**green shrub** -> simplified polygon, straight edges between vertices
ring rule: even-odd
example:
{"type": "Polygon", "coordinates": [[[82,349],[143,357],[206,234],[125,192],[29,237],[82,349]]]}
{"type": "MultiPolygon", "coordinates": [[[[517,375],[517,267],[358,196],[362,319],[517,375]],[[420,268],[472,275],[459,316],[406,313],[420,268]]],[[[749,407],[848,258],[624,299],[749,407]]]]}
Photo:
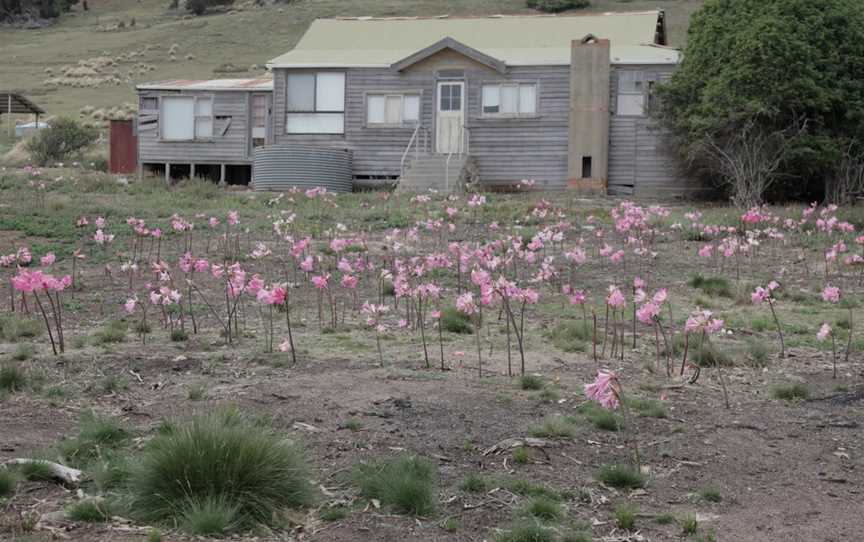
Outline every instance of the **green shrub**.
{"type": "Polygon", "coordinates": [[[473,333],[473,327],[471,324],[470,316],[459,311],[454,307],[450,306],[442,309],[441,311],[440,324],[443,330],[451,333],[464,334],[469,334],[473,333]]]}
{"type": "Polygon", "coordinates": [[[437,506],[437,468],[430,460],[412,455],[404,455],[360,464],[355,468],[354,479],[364,497],[379,499],[382,504],[391,506],[398,512],[411,515],[422,516],[432,514],[437,506]]]}
{"type": "Polygon", "coordinates": [[[12,494],[15,490],[18,480],[16,473],[6,468],[0,468],[0,497],[5,497],[12,494]]]}
{"type": "Polygon", "coordinates": [[[701,291],[710,296],[733,298],[734,294],[729,284],[728,280],[722,277],[704,277],[700,273],[691,278],[688,284],[692,287],[701,291]]]}
{"type": "Polygon", "coordinates": [[[555,13],[577,9],[582,9],[590,6],[590,0],[526,0],[526,6],[529,8],[548,13],[555,13]]]}
{"type": "Polygon", "coordinates": [[[553,345],[558,349],[567,353],[580,352],[584,352],[586,348],[586,343],[592,342],[592,330],[584,325],[581,321],[566,321],[560,323],[554,327],[548,335],[553,345]]]}
{"type": "Polygon", "coordinates": [[[774,398],[788,401],[804,400],[809,397],[809,389],[804,383],[779,384],[772,388],[772,395],[774,398]]]}
{"type": "Polygon", "coordinates": [[[66,461],[73,465],[84,466],[94,459],[101,457],[107,452],[127,445],[131,438],[131,432],[113,418],[98,415],[90,411],[81,414],[78,433],[74,438],[61,442],[58,446],[66,461]]]}
{"type": "Polygon", "coordinates": [[[80,124],[72,119],[63,117],[54,119],[48,127],[40,131],[27,142],[26,148],[33,162],[39,165],[46,165],[56,162],[61,162],[79,155],[97,140],[99,134],[97,129],[80,124]]]}
{"type": "Polygon", "coordinates": [[[6,365],[0,369],[0,391],[11,392],[21,391],[26,387],[27,381],[26,373],[17,365],[6,365]]]}
{"type": "Polygon", "coordinates": [[[523,390],[539,390],[543,389],[544,385],[544,381],[542,377],[537,375],[525,375],[520,378],[520,388],[523,390]]]}
{"type": "Polygon", "coordinates": [[[107,503],[101,499],[90,498],[75,503],[67,507],[65,511],[68,518],[73,521],[97,523],[100,522],[105,522],[111,519],[111,510],[107,503]]]}
{"type": "Polygon", "coordinates": [[[622,504],[615,509],[615,517],[618,528],[625,530],[632,530],[635,525],[635,511],[630,505],[622,504]]]}
{"type": "Polygon", "coordinates": [[[166,424],[144,449],[141,459],[132,469],[129,477],[130,509],[139,520],[186,523],[190,528],[188,510],[199,510],[201,516],[224,505],[237,511],[232,525],[239,529],[249,527],[255,523],[272,524],[275,512],[286,507],[301,507],[312,503],[313,491],[303,451],[295,445],[289,443],[258,420],[251,419],[234,409],[227,409],[193,418],[185,423],[166,424]]]}
{"type": "Polygon", "coordinates": [[[547,416],[540,425],[533,426],[529,428],[529,434],[534,437],[545,438],[571,438],[575,436],[576,430],[573,419],[569,417],[560,415],[555,415],[551,416],[547,416]]]}
{"type": "Polygon", "coordinates": [[[629,466],[613,464],[608,464],[602,466],[597,475],[597,479],[606,485],[617,488],[631,488],[635,489],[644,487],[646,482],[645,477],[637,470],[629,466]]]}

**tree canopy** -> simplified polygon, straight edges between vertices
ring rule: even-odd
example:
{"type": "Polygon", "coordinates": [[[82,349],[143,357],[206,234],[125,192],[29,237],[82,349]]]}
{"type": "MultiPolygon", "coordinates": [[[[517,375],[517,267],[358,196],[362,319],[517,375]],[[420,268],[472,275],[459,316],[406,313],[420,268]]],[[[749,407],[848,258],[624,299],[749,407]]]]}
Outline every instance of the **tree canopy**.
{"type": "Polygon", "coordinates": [[[784,145],[784,157],[776,176],[792,181],[781,183],[786,188],[801,188],[814,181],[824,183],[851,144],[860,151],[864,139],[864,2],[854,0],[707,0],[702,9],[692,16],[682,63],[669,84],[663,86],[657,114],[672,132],[683,156],[705,172],[716,175],[705,142],[722,142],[746,127],[762,134],[794,134],[795,144],[784,145]]]}

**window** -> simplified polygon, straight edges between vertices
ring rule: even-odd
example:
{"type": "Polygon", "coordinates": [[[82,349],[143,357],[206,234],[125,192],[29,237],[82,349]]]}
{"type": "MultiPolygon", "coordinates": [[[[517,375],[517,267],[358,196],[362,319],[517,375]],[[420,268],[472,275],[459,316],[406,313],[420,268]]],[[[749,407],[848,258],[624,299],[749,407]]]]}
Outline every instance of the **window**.
{"type": "Polygon", "coordinates": [[[211,139],[213,135],[213,107],[212,97],[190,96],[163,96],[161,116],[162,139],[172,141],[190,141],[198,139],[211,139]]]}
{"type": "Polygon", "coordinates": [[[582,171],[581,178],[586,179],[592,178],[592,156],[582,156],[582,171]]]}
{"type": "Polygon", "coordinates": [[[439,111],[462,111],[462,83],[452,83],[450,84],[443,84],[439,86],[439,111]]]}
{"type": "Polygon", "coordinates": [[[418,123],[420,115],[420,94],[367,94],[366,111],[366,125],[398,126],[418,123]]]}
{"type": "Polygon", "coordinates": [[[537,93],[536,84],[530,83],[514,83],[512,84],[483,84],[482,89],[482,114],[489,116],[532,116],[536,114],[537,108],[537,93]]]}
{"type": "Polygon", "coordinates": [[[644,81],[643,71],[623,70],[618,72],[618,85],[616,115],[621,116],[640,116],[644,115],[645,104],[644,81]]]}
{"type": "Polygon", "coordinates": [[[158,109],[158,98],[156,97],[141,96],[139,102],[139,110],[144,111],[154,111],[158,109]]]}
{"type": "Polygon", "coordinates": [[[253,94],[251,98],[251,119],[252,147],[258,147],[266,144],[267,119],[268,113],[268,96],[260,94],[253,94]]]}
{"type": "Polygon", "coordinates": [[[287,110],[286,133],[323,134],[343,134],[344,128],[345,74],[340,72],[320,72],[318,73],[292,73],[287,76],[287,110]]]}

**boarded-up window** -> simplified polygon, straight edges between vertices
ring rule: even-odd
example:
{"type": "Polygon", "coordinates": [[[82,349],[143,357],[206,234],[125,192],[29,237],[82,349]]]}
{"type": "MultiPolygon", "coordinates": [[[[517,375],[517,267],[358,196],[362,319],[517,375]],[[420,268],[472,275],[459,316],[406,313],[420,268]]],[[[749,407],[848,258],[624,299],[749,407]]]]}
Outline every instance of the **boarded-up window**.
{"type": "Polygon", "coordinates": [[[533,83],[507,83],[503,84],[484,84],[482,88],[482,113],[487,116],[532,116],[536,114],[537,108],[537,86],[533,83]]]}
{"type": "Polygon", "coordinates": [[[645,104],[644,81],[644,75],[642,71],[634,70],[622,70],[617,73],[618,78],[616,108],[616,115],[621,116],[640,116],[644,115],[645,104]]]}
{"type": "Polygon", "coordinates": [[[157,97],[153,96],[141,96],[139,100],[139,111],[154,111],[158,110],[158,101],[157,97]]]}
{"type": "Polygon", "coordinates": [[[366,99],[366,121],[368,125],[399,126],[418,122],[420,114],[420,94],[379,94],[369,93],[366,99]]]}
{"type": "Polygon", "coordinates": [[[345,73],[339,72],[324,72],[310,73],[303,72],[288,74],[286,87],[288,112],[286,120],[286,133],[323,134],[340,134],[344,132],[345,73]]]}

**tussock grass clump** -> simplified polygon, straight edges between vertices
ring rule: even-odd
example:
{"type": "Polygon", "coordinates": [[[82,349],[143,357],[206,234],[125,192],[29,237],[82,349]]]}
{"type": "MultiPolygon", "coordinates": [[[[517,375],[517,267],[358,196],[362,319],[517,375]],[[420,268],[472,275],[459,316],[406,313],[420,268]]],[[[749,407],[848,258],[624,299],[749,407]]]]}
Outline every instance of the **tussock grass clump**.
{"type": "Polygon", "coordinates": [[[627,400],[627,405],[640,416],[658,418],[662,419],[667,417],[664,403],[660,400],[635,397],[629,397],[627,400]]]}
{"type": "Polygon", "coordinates": [[[205,385],[199,383],[187,386],[187,398],[191,401],[201,401],[207,397],[207,389],[205,385]]]}
{"type": "Polygon", "coordinates": [[[778,384],[772,388],[772,395],[774,398],[788,401],[804,400],[809,398],[809,388],[803,383],[778,384]]]}
{"type": "Polygon", "coordinates": [[[509,530],[501,533],[495,538],[496,542],[554,542],[555,538],[555,532],[550,528],[541,524],[535,520],[531,519],[527,519],[522,521],[514,523],[509,530]]]}
{"type": "Polygon", "coordinates": [[[429,515],[435,511],[437,504],[437,481],[438,475],[436,466],[428,459],[413,455],[404,455],[361,464],[355,468],[354,479],[364,497],[379,499],[382,504],[391,506],[400,513],[418,516],[429,515]]]}
{"type": "Polygon", "coordinates": [[[74,521],[83,522],[98,523],[105,522],[111,519],[111,511],[109,506],[104,500],[92,498],[77,502],[67,507],[65,511],[67,518],[74,521]]]}
{"type": "Polygon", "coordinates": [[[108,323],[100,330],[93,335],[93,343],[97,345],[114,344],[124,342],[128,328],[126,322],[120,320],[116,320],[108,323]]]}
{"type": "Polygon", "coordinates": [[[593,401],[589,401],[579,406],[578,411],[585,416],[587,420],[591,423],[598,429],[609,431],[617,431],[621,426],[622,422],[621,417],[593,401]]]}
{"type": "Polygon", "coordinates": [[[695,516],[691,514],[689,514],[679,519],[679,524],[682,530],[682,534],[689,536],[697,533],[698,529],[698,522],[695,516]]]}
{"type": "Polygon", "coordinates": [[[170,338],[172,342],[183,342],[188,340],[188,334],[185,330],[181,329],[174,329],[171,333],[170,338]]]}
{"type": "Polygon", "coordinates": [[[764,342],[751,339],[747,341],[747,351],[751,366],[755,368],[762,368],[767,366],[769,361],[769,348],[764,342]]]}
{"type": "Polygon", "coordinates": [[[513,460],[518,464],[526,464],[530,461],[531,457],[531,453],[527,448],[523,447],[517,447],[513,452],[513,460]]]}
{"type": "Polygon", "coordinates": [[[670,513],[662,513],[655,516],[654,520],[657,524],[666,525],[674,523],[676,519],[674,515],[670,513]]]}
{"type": "Polygon", "coordinates": [[[122,487],[128,480],[131,468],[131,464],[129,458],[122,453],[109,453],[107,458],[98,462],[89,468],[93,480],[98,488],[104,492],[122,487]]]}
{"type": "Polygon", "coordinates": [[[21,464],[16,467],[18,471],[26,480],[43,482],[52,481],[54,478],[53,470],[43,461],[35,461],[27,463],[21,464]]]}
{"type": "Polygon", "coordinates": [[[555,490],[539,484],[535,484],[524,479],[518,478],[505,478],[500,481],[501,486],[511,492],[518,495],[528,497],[543,497],[556,500],[562,500],[562,494],[555,490]]]}
{"type": "Polygon", "coordinates": [[[15,490],[18,480],[16,473],[6,468],[0,468],[0,497],[5,497],[12,494],[15,490]]]}
{"type": "Polygon", "coordinates": [[[200,499],[191,499],[183,511],[181,521],[182,529],[187,533],[200,536],[221,536],[236,530],[238,526],[239,504],[223,496],[208,495],[200,499]]]}
{"type": "Polygon", "coordinates": [[[537,375],[525,375],[520,378],[519,382],[521,390],[540,390],[544,388],[544,380],[541,376],[537,375]]]}
{"type": "Polygon", "coordinates": [[[633,507],[623,504],[616,507],[615,511],[616,525],[621,529],[631,531],[635,525],[635,514],[636,512],[633,507]]]}
{"type": "Polygon", "coordinates": [[[688,284],[692,287],[701,291],[707,295],[712,296],[731,298],[735,297],[727,279],[720,277],[705,277],[698,273],[692,277],[688,284]]]}
{"type": "Polygon", "coordinates": [[[35,354],[35,348],[32,344],[28,343],[20,343],[16,348],[12,355],[12,359],[16,361],[25,361],[32,358],[35,354]]]}
{"type": "Polygon", "coordinates": [[[536,425],[529,428],[529,434],[534,437],[543,438],[571,438],[575,436],[576,432],[576,428],[573,417],[558,415],[553,415],[545,417],[540,425],[536,425]]]}
{"type": "Polygon", "coordinates": [[[157,434],[146,447],[138,464],[133,467],[129,476],[130,509],[139,520],[178,523],[196,532],[215,525],[227,529],[245,529],[257,523],[272,524],[274,513],[283,508],[307,506],[313,501],[313,490],[303,452],[296,446],[286,442],[268,427],[245,416],[234,408],[192,418],[189,422],[171,424],[157,434]],[[210,519],[216,511],[235,511],[231,520],[218,524],[210,519]]]}
{"type": "Polygon", "coordinates": [[[584,352],[586,349],[586,343],[590,343],[592,339],[592,331],[581,322],[573,321],[568,321],[560,323],[552,329],[548,336],[554,346],[560,350],[568,353],[579,352],[584,352]]]}
{"type": "MultiPolygon", "coordinates": [[[[715,344],[707,336],[704,342],[698,334],[692,334],[689,339],[687,360],[697,364],[701,367],[714,367],[715,364],[724,367],[730,367],[734,365],[734,360],[730,355],[715,344]]],[[[683,334],[676,335],[672,349],[674,356],[678,356],[683,355],[685,344],[685,338],[683,334]]],[[[664,354],[666,350],[664,347],[664,354]]]]}
{"type": "Polygon", "coordinates": [[[602,466],[596,476],[599,481],[609,486],[617,488],[630,488],[635,489],[644,487],[646,483],[645,477],[637,470],[629,466],[614,464],[608,464],[602,466]]]}
{"type": "Polygon", "coordinates": [[[61,442],[59,448],[61,453],[70,464],[83,467],[94,459],[101,457],[107,452],[127,445],[131,438],[131,432],[116,420],[112,418],[98,415],[89,411],[82,414],[79,423],[79,432],[74,438],[61,442]]]}
{"type": "Polygon", "coordinates": [[[470,473],[462,480],[458,486],[460,490],[468,492],[477,493],[485,492],[492,488],[493,484],[487,477],[474,473],[470,473]]]}
{"type": "Polygon", "coordinates": [[[547,522],[559,522],[564,516],[564,511],[557,501],[545,496],[537,496],[532,498],[521,507],[520,513],[525,516],[534,518],[540,521],[547,522]]]}
{"type": "Polygon", "coordinates": [[[702,489],[699,493],[699,495],[702,500],[714,503],[718,503],[722,501],[722,495],[719,489],[712,487],[707,487],[702,489]]]}
{"type": "Polygon", "coordinates": [[[44,324],[34,318],[22,317],[10,314],[0,315],[0,339],[9,342],[16,342],[21,339],[34,338],[40,335],[44,330],[44,324]]]}
{"type": "Polygon", "coordinates": [[[27,381],[27,376],[23,369],[16,365],[6,365],[0,369],[0,391],[11,392],[21,391],[26,387],[27,381]]]}
{"type": "Polygon", "coordinates": [[[322,509],[319,513],[319,517],[324,521],[329,522],[333,522],[338,521],[343,519],[348,516],[348,511],[344,507],[340,506],[333,506],[322,509]]]}
{"type": "Polygon", "coordinates": [[[440,323],[443,330],[451,333],[464,334],[471,334],[474,332],[469,316],[458,311],[455,307],[449,306],[441,310],[441,314],[440,323]]]}

